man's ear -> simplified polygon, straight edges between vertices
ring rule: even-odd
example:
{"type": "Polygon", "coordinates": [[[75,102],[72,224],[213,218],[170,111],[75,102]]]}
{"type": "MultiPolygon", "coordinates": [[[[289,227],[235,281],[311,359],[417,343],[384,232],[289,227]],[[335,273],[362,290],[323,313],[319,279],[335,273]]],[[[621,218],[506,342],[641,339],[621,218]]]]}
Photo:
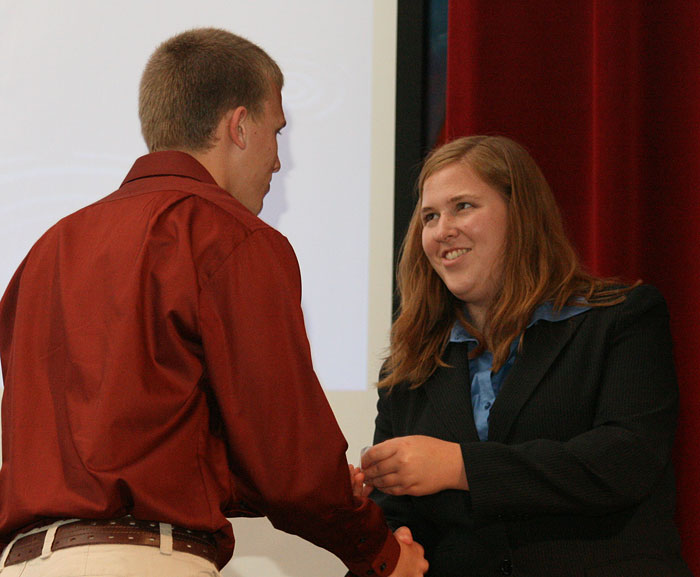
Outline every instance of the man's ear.
{"type": "Polygon", "coordinates": [[[247,129],[249,114],[246,107],[240,106],[233,110],[229,117],[228,128],[229,136],[236,146],[237,146],[241,149],[245,149],[247,144],[247,129]]]}

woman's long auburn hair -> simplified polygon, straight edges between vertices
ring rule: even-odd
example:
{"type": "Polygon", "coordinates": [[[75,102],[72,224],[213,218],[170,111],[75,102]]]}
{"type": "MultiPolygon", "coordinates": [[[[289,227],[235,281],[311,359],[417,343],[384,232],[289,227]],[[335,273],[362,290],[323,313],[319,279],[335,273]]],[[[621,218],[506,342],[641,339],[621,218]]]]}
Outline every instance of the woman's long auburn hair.
{"type": "Polygon", "coordinates": [[[597,278],[584,271],[565,233],[559,211],[550,188],[538,166],[526,150],[511,139],[500,136],[473,136],[456,139],[437,148],[426,158],[418,180],[419,197],[402,246],[398,267],[397,286],[400,299],[399,314],[392,326],[390,349],[378,386],[391,388],[401,382],[415,388],[424,383],[438,366],[446,366],[441,359],[455,321],[459,320],[481,345],[471,353],[472,358],[487,348],[493,353],[493,370],[497,371],[507,360],[511,342],[523,333],[536,307],[551,300],[556,311],[566,305],[607,306],[621,302],[630,288],[612,279],[597,278]],[[451,293],[428,261],[422,246],[421,198],[425,181],[433,174],[454,163],[465,163],[485,182],[503,195],[508,205],[506,241],[503,256],[503,277],[501,286],[489,308],[485,335],[469,323],[463,311],[465,304],[451,293]]]}

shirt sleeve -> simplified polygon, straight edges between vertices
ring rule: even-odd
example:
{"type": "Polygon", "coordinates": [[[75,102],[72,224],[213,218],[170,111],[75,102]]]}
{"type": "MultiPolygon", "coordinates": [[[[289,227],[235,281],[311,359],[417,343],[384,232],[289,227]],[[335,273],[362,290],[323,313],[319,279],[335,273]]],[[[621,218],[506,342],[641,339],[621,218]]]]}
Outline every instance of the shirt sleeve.
{"type": "MultiPolygon", "coordinates": [[[[507,519],[540,514],[566,514],[599,515],[637,504],[649,494],[668,470],[677,414],[677,391],[667,310],[661,295],[649,286],[630,292],[623,305],[611,307],[605,314],[614,316],[607,337],[596,344],[604,361],[600,366],[590,365],[588,371],[600,371],[598,378],[597,406],[592,428],[567,440],[538,439],[512,444],[494,442],[464,443],[462,449],[475,518],[485,520],[496,516],[507,519]]],[[[577,376],[572,368],[566,387],[576,386],[577,376]]]]}
{"type": "Polygon", "coordinates": [[[334,553],[357,575],[388,575],[394,570],[399,554],[399,546],[385,523],[380,509],[370,499],[353,498],[345,454],[347,445],[314,372],[301,309],[301,284],[297,261],[291,247],[284,237],[272,229],[260,229],[249,235],[230,255],[202,288],[200,304],[201,329],[208,377],[224,423],[234,494],[248,507],[268,517],[276,528],[295,534],[334,553]]]}

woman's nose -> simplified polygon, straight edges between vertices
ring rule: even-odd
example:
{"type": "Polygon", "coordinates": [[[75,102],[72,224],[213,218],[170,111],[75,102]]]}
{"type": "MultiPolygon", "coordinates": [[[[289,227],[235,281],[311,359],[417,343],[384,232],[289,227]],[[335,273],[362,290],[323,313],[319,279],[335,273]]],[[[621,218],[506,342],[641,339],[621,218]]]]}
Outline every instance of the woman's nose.
{"type": "Polygon", "coordinates": [[[452,238],[456,235],[456,229],[454,219],[449,215],[444,215],[439,218],[437,225],[436,236],[437,240],[442,241],[448,240],[452,238]]]}

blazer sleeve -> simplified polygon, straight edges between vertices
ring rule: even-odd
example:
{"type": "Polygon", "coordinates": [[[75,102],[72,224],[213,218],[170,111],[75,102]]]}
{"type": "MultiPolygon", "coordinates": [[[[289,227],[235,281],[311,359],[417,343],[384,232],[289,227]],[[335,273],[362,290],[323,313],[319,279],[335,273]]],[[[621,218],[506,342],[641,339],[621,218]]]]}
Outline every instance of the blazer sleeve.
{"type": "MultiPolygon", "coordinates": [[[[576,402],[577,375],[584,371],[598,371],[596,408],[591,429],[564,440],[553,440],[545,438],[518,439],[511,443],[494,442],[462,443],[462,450],[471,493],[471,499],[475,521],[509,517],[520,518],[535,514],[567,514],[598,515],[632,506],[646,497],[670,466],[670,456],[677,416],[677,391],[667,310],[662,297],[653,287],[645,286],[633,290],[622,304],[586,314],[599,314],[596,347],[604,347],[591,356],[602,360],[599,367],[595,363],[587,364],[587,356],[574,345],[562,361],[571,365],[565,373],[572,377],[564,384],[563,402],[576,402]]],[[[587,339],[587,346],[593,347],[594,339],[587,339]]],[[[530,402],[537,403],[535,395],[530,402]]]]}
{"type": "MultiPolygon", "coordinates": [[[[409,527],[415,540],[425,546],[429,546],[436,533],[436,529],[431,522],[420,514],[414,505],[414,498],[407,495],[397,496],[385,494],[376,488],[369,497],[379,505],[384,513],[387,522],[390,528],[395,531],[399,527],[405,526],[409,527]]],[[[375,421],[375,430],[373,443],[377,444],[396,436],[392,425],[391,410],[392,404],[387,397],[389,393],[385,390],[380,389],[377,405],[377,415],[375,421]]],[[[390,394],[401,394],[396,389],[390,394]]]]}

